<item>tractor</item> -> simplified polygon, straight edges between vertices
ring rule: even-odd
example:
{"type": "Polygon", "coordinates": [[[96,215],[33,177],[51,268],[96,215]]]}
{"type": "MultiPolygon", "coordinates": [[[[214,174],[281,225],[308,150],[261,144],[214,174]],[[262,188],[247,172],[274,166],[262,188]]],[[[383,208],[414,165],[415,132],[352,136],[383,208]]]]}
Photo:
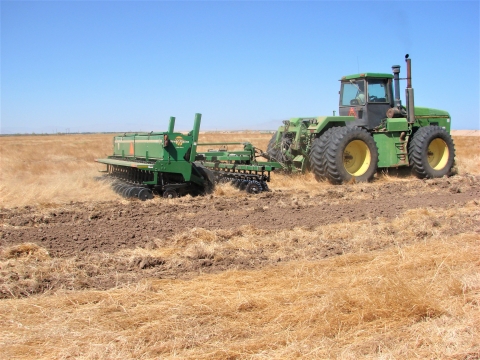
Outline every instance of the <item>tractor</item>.
{"type": "Polygon", "coordinates": [[[265,156],[269,160],[281,163],[284,169],[303,172],[312,171],[318,181],[327,180],[334,184],[346,183],[352,181],[363,182],[372,180],[378,168],[397,168],[410,166],[413,173],[420,178],[435,178],[451,174],[454,163],[455,152],[453,140],[450,135],[450,125],[451,117],[447,111],[414,106],[414,93],[411,80],[411,60],[407,54],[405,58],[407,70],[407,78],[400,79],[400,66],[396,65],[392,66],[393,75],[386,73],[361,73],[342,77],[340,83],[339,116],[302,117],[285,120],[269,142],[265,156]],[[404,107],[400,98],[400,80],[407,81],[404,107]]]}

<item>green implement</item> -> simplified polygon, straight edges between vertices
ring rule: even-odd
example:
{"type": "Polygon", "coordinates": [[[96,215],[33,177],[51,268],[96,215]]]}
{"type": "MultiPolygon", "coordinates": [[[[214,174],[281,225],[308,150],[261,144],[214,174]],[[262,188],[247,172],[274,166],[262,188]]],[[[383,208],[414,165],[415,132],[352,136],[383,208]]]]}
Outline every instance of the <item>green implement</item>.
{"type": "Polygon", "coordinates": [[[267,182],[270,181],[270,172],[282,166],[276,162],[259,162],[256,158],[260,151],[248,142],[240,143],[209,143],[199,144],[198,140],[201,120],[201,114],[196,114],[193,129],[187,134],[174,131],[175,118],[171,116],[168,131],[119,135],[113,138],[113,154],[105,158],[95,160],[106,165],[108,175],[114,179],[113,184],[114,190],[126,197],[136,197],[142,200],[150,199],[156,194],[161,195],[166,198],[172,198],[187,194],[196,195],[212,193],[215,183],[229,181],[251,193],[257,193],[268,190],[267,182]],[[198,145],[219,145],[220,149],[201,153],[197,152],[198,145]],[[225,145],[243,145],[243,150],[230,152],[225,150],[225,145]]]}

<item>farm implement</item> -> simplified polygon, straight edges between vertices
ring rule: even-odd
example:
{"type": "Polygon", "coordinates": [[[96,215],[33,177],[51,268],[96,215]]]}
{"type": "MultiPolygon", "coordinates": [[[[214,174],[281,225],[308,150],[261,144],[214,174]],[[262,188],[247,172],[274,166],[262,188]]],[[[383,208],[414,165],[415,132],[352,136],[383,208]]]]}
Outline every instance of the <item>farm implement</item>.
{"type": "Polygon", "coordinates": [[[247,142],[237,143],[198,143],[199,132],[201,120],[201,114],[196,114],[193,129],[187,135],[174,131],[175,118],[171,116],[168,131],[115,136],[113,142],[114,150],[113,155],[96,161],[107,165],[107,172],[114,180],[112,184],[115,191],[125,197],[137,197],[142,200],[151,199],[155,193],[166,198],[172,198],[187,194],[196,195],[212,193],[215,183],[231,182],[235,186],[250,193],[258,193],[269,190],[267,184],[270,180],[270,172],[283,165],[276,162],[265,162],[257,161],[257,156],[263,153],[247,142]],[[220,147],[203,153],[196,151],[199,145],[220,147]],[[234,151],[227,151],[227,145],[242,145],[244,150],[234,151]]]}

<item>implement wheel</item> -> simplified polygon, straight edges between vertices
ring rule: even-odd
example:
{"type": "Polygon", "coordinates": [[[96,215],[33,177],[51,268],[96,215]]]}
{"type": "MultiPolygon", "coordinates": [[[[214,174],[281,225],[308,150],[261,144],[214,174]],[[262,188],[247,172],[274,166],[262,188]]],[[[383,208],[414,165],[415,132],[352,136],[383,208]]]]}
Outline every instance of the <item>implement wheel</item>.
{"type": "Polygon", "coordinates": [[[115,189],[115,190],[120,196],[124,196],[123,195],[124,190],[128,188],[130,186],[124,183],[120,183],[115,189]]]}
{"type": "Polygon", "coordinates": [[[162,195],[164,199],[165,198],[171,199],[173,198],[177,198],[178,196],[178,194],[176,190],[174,189],[168,189],[164,191],[162,195]]]}
{"type": "Polygon", "coordinates": [[[378,158],[378,150],[372,136],[364,129],[357,127],[342,127],[334,129],[325,153],[325,172],[329,181],[334,184],[339,184],[350,181],[353,179],[358,182],[370,181],[376,173],[378,158]]]}
{"type": "Polygon", "coordinates": [[[313,141],[312,147],[309,154],[309,161],[311,170],[314,174],[317,181],[325,180],[326,176],[326,160],[324,155],[329,143],[332,133],[338,128],[334,127],[327,130],[318,138],[313,141]]]}
{"type": "Polygon", "coordinates": [[[124,198],[128,198],[129,196],[129,194],[128,196],[129,192],[132,188],[132,187],[128,185],[123,189],[122,194],[122,195],[124,198]]]}
{"type": "Polygon", "coordinates": [[[452,168],[454,163],[455,151],[453,140],[450,135],[442,128],[438,126],[426,126],[418,129],[413,136],[409,144],[408,149],[409,160],[412,167],[412,171],[418,178],[435,178],[450,174],[452,168]]]}
{"type": "Polygon", "coordinates": [[[257,181],[250,181],[246,187],[247,194],[248,193],[253,194],[257,194],[261,192],[262,190],[262,185],[257,181]]]}
{"type": "Polygon", "coordinates": [[[127,197],[131,198],[134,197],[138,197],[139,192],[143,189],[139,187],[131,187],[128,192],[127,195],[127,197]]]}
{"type": "Polygon", "coordinates": [[[147,188],[142,188],[139,192],[137,196],[141,201],[145,201],[153,198],[153,194],[151,190],[147,188]]]}
{"type": "Polygon", "coordinates": [[[241,180],[238,187],[239,189],[239,190],[243,191],[246,190],[247,186],[248,186],[249,182],[248,180],[241,180]]]}

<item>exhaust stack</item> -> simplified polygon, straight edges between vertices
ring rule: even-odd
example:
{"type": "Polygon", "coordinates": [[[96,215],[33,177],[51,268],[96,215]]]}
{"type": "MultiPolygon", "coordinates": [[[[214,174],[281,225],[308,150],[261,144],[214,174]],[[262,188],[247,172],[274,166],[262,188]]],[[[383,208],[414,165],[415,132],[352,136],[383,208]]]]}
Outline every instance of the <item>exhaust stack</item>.
{"type": "Polygon", "coordinates": [[[414,89],[412,88],[411,77],[411,59],[409,58],[409,54],[405,54],[405,59],[407,66],[407,86],[405,92],[406,96],[407,116],[407,121],[411,124],[415,122],[414,99],[414,89]]]}
{"type": "Polygon", "coordinates": [[[392,67],[392,71],[394,75],[394,96],[395,98],[394,103],[394,107],[398,109],[400,111],[402,106],[400,96],[400,83],[399,85],[400,80],[399,76],[400,70],[400,65],[393,65],[392,67]]]}

